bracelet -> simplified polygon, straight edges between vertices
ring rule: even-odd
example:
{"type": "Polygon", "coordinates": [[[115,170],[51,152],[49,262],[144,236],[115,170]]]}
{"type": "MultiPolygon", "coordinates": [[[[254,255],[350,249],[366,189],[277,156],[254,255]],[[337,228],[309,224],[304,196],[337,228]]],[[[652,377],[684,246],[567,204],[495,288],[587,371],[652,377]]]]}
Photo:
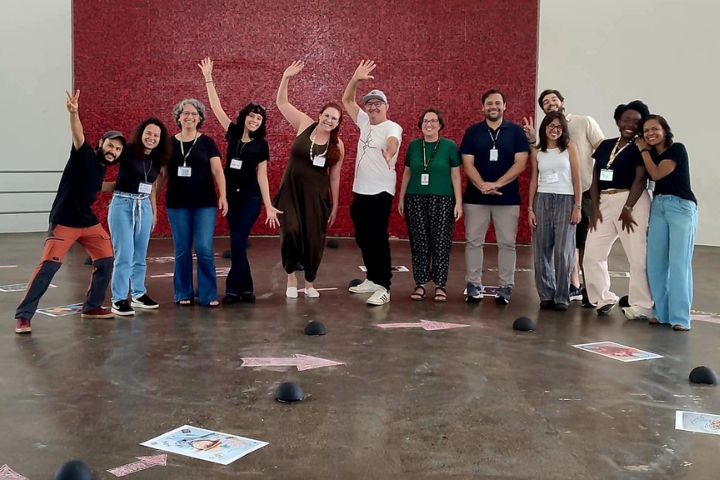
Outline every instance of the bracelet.
{"type": "Polygon", "coordinates": [[[527,209],[528,213],[534,213],[534,212],[533,208],[529,208],[527,209]]]}
{"type": "Polygon", "coordinates": [[[649,148],[645,148],[641,150],[641,154],[642,152],[646,152],[650,153],[651,151],[651,149],[649,148]]]}
{"type": "Polygon", "coordinates": [[[205,84],[214,83],[214,81],[212,80],[208,80],[210,81],[205,81],[205,84]]]}
{"type": "Polygon", "coordinates": [[[581,209],[582,207],[582,205],[580,204],[574,204],[574,206],[572,206],[576,209],[581,209]]]}
{"type": "Polygon", "coordinates": [[[628,205],[624,205],[623,208],[625,210],[631,213],[633,211],[633,207],[632,207],[628,205]]]}

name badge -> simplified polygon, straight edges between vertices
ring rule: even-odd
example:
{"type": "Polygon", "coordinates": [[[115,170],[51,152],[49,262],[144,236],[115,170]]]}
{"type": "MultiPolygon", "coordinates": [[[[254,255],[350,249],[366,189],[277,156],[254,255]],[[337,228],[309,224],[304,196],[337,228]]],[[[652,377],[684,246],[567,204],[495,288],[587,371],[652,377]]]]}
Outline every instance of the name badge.
{"type": "Polygon", "coordinates": [[[230,168],[233,169],[237,169],[237,170],[241,169],[242,165],[242,160],[235,158],[231,160],[230,164],[230,168]]]}
{"type": "Polygon", "coordinates": [[[144,194],[150,194],[152,191],[152,184],[143,182],[139,182],[138,192],[144,194]]]}
{"type": "Polygon", "coordinates": [[[179,166],[178,169],[178,177],[191,177],[192,168],[187,166],[179,166]]]}
{"type": "Polygon", "coordinates": [[[326,157],[322,155],[315,155],[313,158],[313,166],[320,167],[325,167],[326,157]]]}
{"type": "Polygon", "coordinates": [[[492,161],[498,161],[498,152],[497,148],[491,148],[489,154],[490,152],[489,160],[492,161]]]}
{"type": "Polygon", "coordinates": [[[647,190],[653,192],[655,188],[656,182],[652,180],[648,179],[647,184],[647,190]]]}
{"type": "Polygon", "coordinates": [[[540,183],[545,184],[549,184],[558,183],[559,181],[559,176],[558,172],[554,171],[552,171],[542,175],[540,178],[540,183]]]}
{"type": "Polygon", "coordinates": [[[428,186],[429,184],[429,173],[422,173],[421,176],[420,182],[422,186],[428,186]]]}
{"type": "Polygon", "coordinates": [[[612,181],[613,179],[613,173],[614,173],[612,169],[601,169],[600,174],[600,180],[603,181],[612,181]]]}

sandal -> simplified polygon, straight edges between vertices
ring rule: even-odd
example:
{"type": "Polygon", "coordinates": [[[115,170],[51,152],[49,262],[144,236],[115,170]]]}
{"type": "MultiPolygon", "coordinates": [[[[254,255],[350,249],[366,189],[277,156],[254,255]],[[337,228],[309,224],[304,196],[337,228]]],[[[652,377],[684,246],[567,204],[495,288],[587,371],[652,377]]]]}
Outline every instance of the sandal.
{"type": "Polygon", "coordinates": [[[655,318],[650,318],[648,321],[649,324],[652,325],[658,325],[661,323],[655,318]]]}
{"type": "Polygon", "coordinates": [[[435,290],[435,294],[434,301],[437,302],[446,302],[448,298],[447,296],[447,292],[445,287],[441,287],[437,286],[435,290]]]}
{"type": "Polygon", "coordinates": [[[675,331],[689,331],[690,329],[691,328],[678,324],[676,324],[672,326],[672,329],[675,331]]]}
{"type": "Polygon", "coordinates": [[[211,308],[215,308],[220,306],[220,302],[217,300],[212,300],[206,305],[204,306],[211,308]]]}
{"type": "Polygon", "coordinates": [[[183,306],[193,306],[194,304],[194,300],[190,299],[182,299],[177,302],[178,305],[183,306]]]}
{"type": "Polygon", "coordinates": [[[416,285],[413,293],[411,293],[410,298],[415,301],[421,301],[425,299],[426,293],[425,287],[422,285],[416,285]]]}

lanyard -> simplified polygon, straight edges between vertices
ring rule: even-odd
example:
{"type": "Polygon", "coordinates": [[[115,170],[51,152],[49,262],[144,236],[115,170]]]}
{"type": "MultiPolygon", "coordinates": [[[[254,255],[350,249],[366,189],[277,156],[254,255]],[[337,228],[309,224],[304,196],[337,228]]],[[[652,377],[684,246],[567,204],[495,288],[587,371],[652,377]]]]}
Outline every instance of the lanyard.
{"type": "Polygon", "coordinates": [[[492,148],[495,149],[496,149],[496,142],[499,136],[500,132],[500,128],[498,128],[495,135],[493,136],[491,129],[488,126],[488,132],[491,138],[492,142],[492,148]]]}
{"type": "Polygon", "coordinates": [[[440,139],[439,137],[434,146],[429,160],[426,157],[426,148],[425,139],[422,140],[423,162],[423,172],[427,172],[430,164],[434,158],[436,154],[439,147],[440,139]]]}
{"type": "Polygon", "coordinates": [[[617,157],[626,147],[632,143],[632,141],[628,141],[623,147],[618,150],[619,143],[621,139],[621,137],[619,137],[613,149],[610,154],[608,164],[607,162],[606,168],[608,169],[610,168],[617,157]]]}
{"type": "Polygon", "coordinates": [[[252,137],[248,143],[242,142],[242,138],[239,138],[236,147],[236,153],[235,158],[242,159],[242,153],[246,145],[247,145],[253,141],[252,137]]]}
{"type": "Polygon", "coordinates": [[[148,169],[146,169],[146,160],[149,158],[144,156],[143,161],[143,166],[144,178],[146,185],[148,182],[148,175],[149,173],[152,169],[152,160],[150,161],[150,165],[148,169]]]}
{"type": "Polygon", "coordinates": [[[180,135],[180,140],[179,138],[180,143],[181,153],[183,157],[183,166],[186,166],[187,159],[195,144],[199,136],[197,132],[196,133],[194,140],[187,153],[188,154],[185,153],[184,148],[184,143],[182,139],[182,132],[180,135]]]}
{"type": "MultiPolygon", "coordinates": [[[[313,161],[315,155],[314,154],[314,150],[315,144],[314,140],[315,136],[311,136],[310,139],[311,139],[310,154],[310,160],[313,161]]],[[[329,149],[330,139],[328,138],[325,151],[321,154],[317,155],[318,156],[322,156],[322,157],[326,156],[327,153],[329,149]]]]}

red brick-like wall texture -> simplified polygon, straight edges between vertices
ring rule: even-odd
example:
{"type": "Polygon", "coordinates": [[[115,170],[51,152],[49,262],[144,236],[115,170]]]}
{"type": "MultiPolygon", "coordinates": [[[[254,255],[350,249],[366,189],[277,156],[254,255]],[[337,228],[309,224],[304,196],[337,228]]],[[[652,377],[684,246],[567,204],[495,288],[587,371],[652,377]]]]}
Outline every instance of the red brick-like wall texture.
{"type": "MultiPolygon", "coordinates": [[[[466,128],[482,119],[479,96],[488,88],[499,88],[507,94],[506,118],[517,123],[534,114],[537,52],[538,0],[453,0],[440,2],[379,0],[247,1],[225,0],[73,0],[73,51],[75,88],[81,89],[81,116],[88,138],[95,140],[107,129],[120,129],[128,135],[144,117],[158,116],[176,133],[170,110],[181,98],[196,97],[208,106],[208,117],[202,132],[213,137],[224,153],[225,144],[223,131],[211,112],[198,62],[207,55],[215,61],[214,80],[225,110],[233,119],[244,105],[252,101],[268,106],[268,138],[271,156],[269,169],[271,193],[276,193],[295,132],[275,108],[275,93],[283,71],[294,59],[302,59],[307,66],[290,84],[290,101],[314,118],[325,101],[340,101],[344,87],[361,59],[373,59],[378,65],[374,80],[361,84],[358,95],[377,87],[389,96],[389,117],[404,127],[400,160],[410,140],[418,137],[417,118],[424,108],[435,105],[445,113],[447,125],[443,135],[459,143],[466,128]]],[[[349,212],[358,130],[346,115],[341,134],[347,149],[343,167],[338,219],[328,235],[353,236],[349,212]]],[[[394,209],[391,219],[390,235],[407,237],[405,222],[394,209]]],[[[170,236],[162,194],[156,236],[170,236]]],[[[517,241],[528,244],[530,236],[523,207],[517,241]]],[[[104,222],[110,194],[103,194],[95,208],[104,222]]],[[[253,234],[277,233],[264,226],[262,212],[253,234]]],[[[227,234],[227,222],[219,217],[215,234],[227,234]]],[[[465,238],[462,221],[456,227],[456,239],[465,238]]],[[[522,177],[521,192],[527,192],[527,173],[522,177]]],[[[398,185],[402,175],[402,161],[398,162],[398,185]]],[[[108,180],[116,175],[115,169],[109,169],[108,180]]]]}

